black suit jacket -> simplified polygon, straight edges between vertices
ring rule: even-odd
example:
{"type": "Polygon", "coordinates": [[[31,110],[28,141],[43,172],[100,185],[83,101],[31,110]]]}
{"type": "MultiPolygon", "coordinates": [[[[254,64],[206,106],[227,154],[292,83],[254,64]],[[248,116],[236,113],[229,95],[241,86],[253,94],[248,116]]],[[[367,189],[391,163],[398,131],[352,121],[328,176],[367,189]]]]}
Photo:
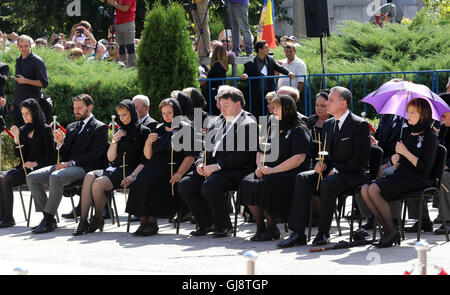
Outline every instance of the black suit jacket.
{"type": "Polygon", "coordinates": [[[368,122],[350,112],[336,136],[333,136],[333,132],[336,121],[334,117],[325,121],[323,127],[323,134],[327,136],[326,149],[329,153],[325,160],[327,167],[327,172],[335,167],[339,173],[365,174],[368,167],[370,148],[370,128],[368,122]]]}
{"type": "Polygon", "coordinates": [[[396,144],[400,139],[400,135],[404,120],[405,119],[399,118],[394,128],[393,125],[393,119],[394,115],[388,114],[383,114],[380,119],[379,125],[374,135],[374,136],[378,141],[378,146],[382,148],[384,153],[383,154],[383,159],[389,159],[395,152],[395,148],[396,144]]]}
{"type": "MultiPolygon", "coordinates": [[[[274,79],[264,79],[262,80],[251,80],[251,86],[252,108],[251,112],[256,115],[262,114],[262,104],[263,96],[268,92],[275,90],[275,83],[274,79]],[[264,89],[264,93],[261,93],[262,89],[260,81],[264,81],[265,85],[264,89]]],[[[268,73],[266,74],[269,76],[273,76],[276,71],[285,75],[286,75],[290,72],[285,68],[277,64],[273,57],[268,56],[264,59],[266,64],[268,73]]],[[[258,69],[257,61],[258,57],[255,57],[253,61],[250,61],[244,64],[244,73],[251,77],[264,76],[258,69]]]]}
{"type": "Polygon", "coordinates": [[[439,144],[441,144],[445,146],[447,150],[447,157],[445,162],[445,166],[450,167],[450,141],[449,127],[446,127],[442,122],[439,131],[438,138],[439,144]]]}
{"type": "Polygon", "coordinates": [[[150,129],[151,132],[155,132],[154,131],[159,123],[150,116],[149,116],[145,118],[145,119],[141,124],[150,129]]]}
{"type": "Polygon", "coordinates": [[[98,169],[104,169],[104,162],[105,154],[108,148],[108,129],[106,125],[92,117],[86,124],[82,132],[76,135],[77,131],[78,121],[72,123],[67,126],[67,132],[63,144],[60,149],[60,156],[62,161],[67,161],[71,160],[75,161],[76,165],[83,168],[87,172],[98,169]]]}
{"type": "MultiPolygon", "coordinates": [[[[222,140],[220,134],[217,140],[221,140],[221,144],[222,150],[218,149],[214,157],[212,156],[213,150],[207,150],[206,157],[206,165],[214,163],[218,164],[223,172],[239,170],[252,171],[256,165],[255,162],[257,143],[257,124],[250,113],[244,111],[230,130],[222,140]],[[230,141],[234,139],[231,150],[227,148],[227,141],[230,141]],[[239,140],[244,138],[245,142],[239,140]],[[252,141],[252,136],[254,137],[252,141]]],[[[217,131],[223,127],[222,121],[223,117],[219,116],[213,124],[208,129],[206,137],[216,134],[217,131]]],[[[202,152],[196,162],[196,165],[204,162],[204,152],[202,152]]]]}

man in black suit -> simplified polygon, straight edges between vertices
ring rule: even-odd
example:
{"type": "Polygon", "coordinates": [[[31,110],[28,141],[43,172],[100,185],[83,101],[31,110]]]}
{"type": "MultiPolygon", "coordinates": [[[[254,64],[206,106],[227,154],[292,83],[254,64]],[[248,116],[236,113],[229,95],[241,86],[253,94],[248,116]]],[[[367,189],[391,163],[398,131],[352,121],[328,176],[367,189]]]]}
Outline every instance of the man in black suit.
{"type": "Polygon", "coordinates": [[[9,74],[9,67],[6,63],[0,62],[0,113],[1,115],[5,115],[7,110],[6,103],[6,98],[5,91],[8,78],[9,74]]]}
{"type": "Polygon", "coordinates": [[[98,169],[103,169],[104,163],[103,159],[108,147],[108,133],[107,126],[98,120],[92,115],[93,101],[89,95],[85,94],[81,94],[73,98],[73,103],[74,113],[77,121],[72,123],[67,126],[67,132],[65,137],[59,129],[54,132],[54,136],[57,147],[62,162],[31,172],[26,178],[29,189],[35,201],[36,211],[44,213],[44,218],[39,225],[31,232],[38,234],[53,231],[56,227],[56,222],[54,218],[62,197],[64,187],[82,179],[90,171],[98,169]],[[49,195],[48,200],[44,186],[49,185],[49,195]]]}
{"type": "MultiPolygon", "coordinates": [[[[269,48],[266,41],[262,40],[255,43],[254,47],[257,54],[253,61],[246,62],[244,66],[245,67],[244,72],[241,76],[241,80],[246,80],[250,77],[267,76],[274,76],[276,71],[282,74],[287,75],[292,79],[296,76],[285,68],[277,64],[273,57],[269,56],[269,48]]],[[[265,94],[275,90],[275,83],[274,79],[257,79],[255,80],[251,79],[251,85],[250,89],[251,93],[250,106],[250,112],[257,117],[263,115],[263,107],[264,109],[264,114],[267,114],[264,103],[265,94]],[[263,86],[260,84],[263,83],[263,86]]]]}
{"type": "Polygon", "coordinates": [[[132,100],[138,114],[139,119],[141,123],[142,124],[147,127],[153,132],[159,123],[150,116],[148,112],[149,112],[150,101],[148,97],[144,95],[135,95],[132,100]]]}
{"type": "Polygon", "coordinates": [[[255,156],[257,145],[257,125],[251,115],[243,110],[245,103],[242,92],[235,87],[228,87],[224,92],[219,91],[218,97],[221,114],[209,128],[205,136],[206,142],[206,162],[202,151],[200,158],[196,162],[196,169],[185,176],[178,184],[178,193],[196,218],[199,229],[190,233],[194,236],[206,235],[215,228],[214,237],[216,238],[228,236],[232,230],[232,226],[228,212],[227,199],[227,192],[237,190],[241,180],[255,169],[255,156]],[[251,142],[251,135],[255,135],[254,141],[251,142]]]}
{"type": "Polygon", "coordinates": [[[368,167],[370,147],[370,128],[368,122],[350,112],[349,108],[351,104],[352,96],[350,91],[343,87],[338,86],[331,89],[327,103],[327,112],[335,117],[326,120],[323,126],[324,141],[326,137],[326,149],[328,153],[322,166],[319,161],[312,171],[303,172],[297,175],[291,211],[289,219],[289,228],[294,231],[287,240],[280,242],[277,246],[281,248],[290,247],[297,245],[306,245],[306,237],[304,233],[313,192],[320,172],[323,176],[320,186],[320,216],[319,231],[313,242],[313,246],[323,245],[329,242],[329,233],[336,206],[336,200],[339,195],[350,189],[367,181],[366,171],[368,167]]]}

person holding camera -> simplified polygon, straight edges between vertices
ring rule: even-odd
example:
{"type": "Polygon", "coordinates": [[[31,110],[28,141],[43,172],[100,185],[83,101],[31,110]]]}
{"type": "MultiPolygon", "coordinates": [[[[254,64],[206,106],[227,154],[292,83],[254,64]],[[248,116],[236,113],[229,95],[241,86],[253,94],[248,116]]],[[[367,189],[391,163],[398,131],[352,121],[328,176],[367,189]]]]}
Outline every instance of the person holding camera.
{"type": "Polygon", "coordinates": [[[24,123],[21,112],[19,107],[21,102],[29,98],[34,98],[39,102],[43,95],[42,89],[47,87],[49,81],[46,66],[43,60],[31,51],[32,38],[26,35],[21,35],[18,40],[17,46],[21,54],[16,60],[15,77],[15,95],[12,108],[11,108],[14,124],[19,127],[25,124],[24,123]]]}
{"type": "MultiPolygon", "coordinates": [[[[129,67],[136,67],[136,51],[134,43],[135,35],[135,20],[136,4],[136,0],[106,0],[108,4],[116,8],[115,26],[115,30],[117,41],[119,45],[120,60],[129,67]]],[[[105,3],[105,0],[99,0],[104,3],[105,3]]]]}

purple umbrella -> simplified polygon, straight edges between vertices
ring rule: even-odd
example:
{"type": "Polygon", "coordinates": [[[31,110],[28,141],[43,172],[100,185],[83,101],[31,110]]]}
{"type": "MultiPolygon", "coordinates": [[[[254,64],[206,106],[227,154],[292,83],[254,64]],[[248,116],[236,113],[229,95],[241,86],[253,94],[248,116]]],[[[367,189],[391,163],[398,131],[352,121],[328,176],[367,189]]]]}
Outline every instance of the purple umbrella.
{"type": "Polygon", "coordinates": [[[432,118],[435,120],[440,121],[442,116],[445,112],[450,112],[450,108],[444,100],[436,94],[431,91],[427,86],[406,81],[400,82],[386,82],[377,90],[371,93],[361,100],[363,102],[368,103],[374,107],[379,114],[394,114],[406,118],[407,111],[406,110],[406,106],[408,102],[415,98],[423,98],[427,100],[430,105],[432,112],[432,118]]]}

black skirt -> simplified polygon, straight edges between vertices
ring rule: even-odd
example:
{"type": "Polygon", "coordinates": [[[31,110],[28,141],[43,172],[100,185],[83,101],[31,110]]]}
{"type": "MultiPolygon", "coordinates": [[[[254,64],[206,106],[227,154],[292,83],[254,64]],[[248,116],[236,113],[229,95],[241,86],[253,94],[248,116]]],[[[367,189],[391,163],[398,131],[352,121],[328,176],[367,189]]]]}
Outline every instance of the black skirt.
{"type": "Polygon", "coordinates": [[[168,165],[169,159],[166,157],[154,156],[138,175],[135,181],[130,186],[130,193],[126,208],[126,212],[137,216],[149,216],[159,218],[170,218],[174,216],[177,210],[179,197],[176,190],[177,185],[174,186],[174,196],[172,196],[172,190],[171,185],[169,182],[171,175],[170,166],[168,165]]]}
{"type": "MultiPolygon", "coordinates": [[[[92,171],[97,178],[103,176],[108,177],[113,185],[113,190],[119,189],[122,188],[121,183],[123,179],[123,168],[119,168],[111,169],[112,167],[107,168],[109,169],[97,170],[92,171]]],[[[128,176],[134,171],[135,167],[126,167],[125,170],[125,175],[128,176]]]]}
{"type": "Polygon", "coordinates": [[[426,184],[422,181],[413,179],[409,176],[407,176],[397,173],[395,173],[374,181],[373,183],[377,184],[380,189],[381,193],[383,197],[386,201],[390,201],[401,200],[405,194],[421,190],[429,186],[429,184],[426,184]]]}
{"type": "Polygon", "coordinates": [[[261,208],[271,216],[280,218],[284,221],[288,221],[291,206],[292,196],[294,191],[295,179],[298,172],[296,168],[294,170],[266,175],[262,178],[257,178],[254,172],[248,175],[241,181],[238,192],[238,202],[242,205],[249,205],[258,206],[261,208]]]}

